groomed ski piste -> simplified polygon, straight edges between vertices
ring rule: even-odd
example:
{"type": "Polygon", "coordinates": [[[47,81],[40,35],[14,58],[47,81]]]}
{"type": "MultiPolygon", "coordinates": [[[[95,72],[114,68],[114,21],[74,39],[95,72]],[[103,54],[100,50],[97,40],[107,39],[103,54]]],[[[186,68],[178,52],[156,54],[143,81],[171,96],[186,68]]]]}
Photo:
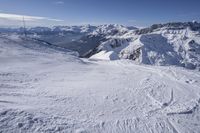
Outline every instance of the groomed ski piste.
{"type": "Polygon", "coordinates": [[[181,133],[200,133],[200,75],[198,70],[190,70],[182,67],[170,66],[158,66],[138,64],[130,60],[122,60],[108,61],[93,59],[83,59],[76,57],[76,53],[55,49],[30,40],[24,40],[16,35],[6,36],[1,35],[0,40],[0,132],[4,133],[31,132],[49,132],[86,133],[181,133]]]}

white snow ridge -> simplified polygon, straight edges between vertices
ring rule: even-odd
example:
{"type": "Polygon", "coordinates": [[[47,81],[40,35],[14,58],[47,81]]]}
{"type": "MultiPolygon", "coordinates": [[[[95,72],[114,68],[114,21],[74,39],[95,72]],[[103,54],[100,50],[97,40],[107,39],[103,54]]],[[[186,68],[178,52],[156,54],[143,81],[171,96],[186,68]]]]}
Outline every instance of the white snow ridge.
{"type": "Polygon", "coordinates": [[[137,30],[132,28],[131,29],[118,25],[91,26],[79,27],[59,27],[52,29],[36,27],[37,30],[32,29],[27,30],[27,36],[25,39],[21,32],[13,29],[1,29],[0,38],[0,133],[24,133],[41,132],[56,133],[60,132],[67,133],[200,133],[200,75],[199,71],[200,53],[200,43],[199,24],[194,23],[171,23],[160,25],[155,25],[149,28],[137,30]]]}

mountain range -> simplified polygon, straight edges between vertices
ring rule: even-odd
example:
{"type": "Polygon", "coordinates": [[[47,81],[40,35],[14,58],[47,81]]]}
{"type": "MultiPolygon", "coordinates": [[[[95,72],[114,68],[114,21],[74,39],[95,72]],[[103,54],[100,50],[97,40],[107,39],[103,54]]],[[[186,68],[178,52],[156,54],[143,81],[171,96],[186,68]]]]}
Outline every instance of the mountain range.
{"type": "Polygon", "coordinates": [[[78,52],[80,57],[93,59],[108,60],[129,59],[139,63],[153,65],[172,65],[179,66],[191,69],[200,69],[200,23],[196,22],[172,22],[174,23],[159,24],[155,24],[147,28],[139,29],[135,27],[112,24],[103,25],[95,26],[90,25],[78,26],[65,26],[45,27],[19,28],[0,28],[0,34],[15,34],[19,35],[23,37],[25,33],[27,37],[40,41],[44,41],[50,44],[70,50],[78,52]]]}

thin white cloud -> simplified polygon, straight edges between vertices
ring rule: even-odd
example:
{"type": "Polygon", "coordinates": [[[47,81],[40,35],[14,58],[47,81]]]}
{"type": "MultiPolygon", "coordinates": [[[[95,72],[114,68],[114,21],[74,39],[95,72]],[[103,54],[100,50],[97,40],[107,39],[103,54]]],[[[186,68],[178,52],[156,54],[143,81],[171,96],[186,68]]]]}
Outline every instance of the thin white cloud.
{"type": "Polygon", "coordinates": [[[54,21],[59,22],[64,21],[59,19],[54,19],[46,17],[32,16],[23,15],[13,14],[0,13],[0,18],[2,19],[13,20],[18,21],[22,21],[23,17],[25,20],[26,21],[37,21],[41,20],[54,21]]]}
{"type": "Polygon", "coordinates": [[[59,5],[63,5],[64,3],[64,1],[56,1],[55,4],[59,5]]]}

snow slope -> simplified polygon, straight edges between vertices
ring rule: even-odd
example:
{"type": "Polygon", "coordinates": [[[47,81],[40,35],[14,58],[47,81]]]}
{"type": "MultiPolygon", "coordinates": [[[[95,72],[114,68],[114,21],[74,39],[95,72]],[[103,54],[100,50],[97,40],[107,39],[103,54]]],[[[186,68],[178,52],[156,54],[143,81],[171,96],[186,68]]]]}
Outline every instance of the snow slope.
{"type": "Polygon", "coordinates": [[[56,50],[29,40],[27,41],[13,35],[14,36],[1,36],[0,39],[0,132],[8,132],[12,133],[21,132],[52,132],[87,133],[147,133],[151,132],[156,133],[187,133],[191,132],[198,133],[200,129],[200,75],[198,71],[192,70],[187,70],[183,68],[139,65],[134,64],[134,62],[129,60],[104,61],[81,59],[73,55],[73,53],[60,50],[56,50]]]}

